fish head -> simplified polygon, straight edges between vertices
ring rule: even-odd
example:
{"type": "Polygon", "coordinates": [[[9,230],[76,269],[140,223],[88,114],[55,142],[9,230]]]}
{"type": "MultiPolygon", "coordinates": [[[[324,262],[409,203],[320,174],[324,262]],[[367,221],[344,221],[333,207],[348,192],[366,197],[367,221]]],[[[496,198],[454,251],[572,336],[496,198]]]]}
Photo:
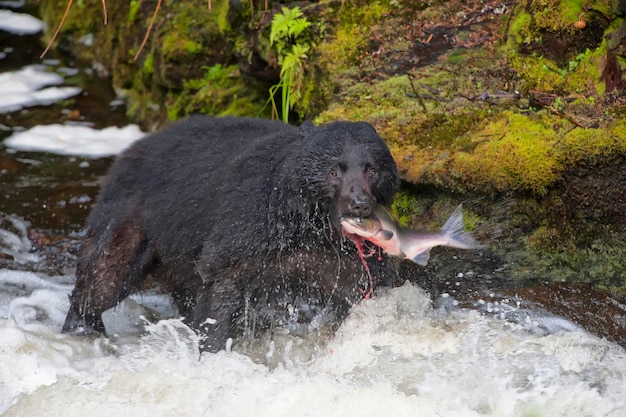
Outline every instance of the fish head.
{"type": "Polygon", "coordinates": [[[345,216],[341,218],[341,224],[344,231],[345,232],[351,235],[356,235],[365,238],[370,238],[375,236],[381,229],[381,224],[379,220],[376,216],[364,217],[353,217],[345,216]]]}

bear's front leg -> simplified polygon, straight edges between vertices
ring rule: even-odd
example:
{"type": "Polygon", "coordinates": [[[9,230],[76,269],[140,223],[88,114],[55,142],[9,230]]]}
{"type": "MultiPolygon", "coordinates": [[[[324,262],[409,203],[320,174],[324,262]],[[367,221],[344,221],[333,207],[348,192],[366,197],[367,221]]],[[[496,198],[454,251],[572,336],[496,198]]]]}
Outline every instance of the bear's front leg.
{"type": "Polygon", "coordinates": [[[234,337],[235,317],[241,310],[243,306],[243,292],[241,286],[234,280],[226,281],[201,284],[198,294],[193,316],[192,327],[198,330],[201,338],[199,348],[201,352],[216,352],[225,349],[228,339],[234,337]]]}

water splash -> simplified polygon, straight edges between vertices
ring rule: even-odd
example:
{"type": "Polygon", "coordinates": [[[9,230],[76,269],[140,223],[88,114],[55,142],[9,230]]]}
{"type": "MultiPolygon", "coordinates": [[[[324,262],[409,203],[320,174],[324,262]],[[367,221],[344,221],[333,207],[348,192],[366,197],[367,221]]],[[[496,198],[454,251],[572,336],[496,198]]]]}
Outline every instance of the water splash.
{"type": "MultiPolygon", "coordinates": [[[[619,416],[625,406],[626,354],[622,348],[577,329],[548,334],[531,333],[523,325],[483,314],[475,310],[456,310],[434,309],[428,295],[419,288],[406,284],[357,305],[334,337],[304,361],[292,360],[271,368],[253,362],[250,357],[234,352],[199,355],[195,333],[177,319],[164,320],[148,325],[144,336],[122,343],[113,340],[72,338],[42,324],[18,325],[12,317],[0,321],[0,386],[4,387],[0,407],[5,416],[44,415],[83,416],[145,415],[156,416],[183,415],[206,416],[296,415],[325,416],[379,416],[392,410],[396,415],[482,416],[507,417],[567,415],[586,416],[619,416]]],[[[305,338],[299,345],[293,338],[284,358],[296,358],[300,349],[308,349],[305,338]]]]}
{"type": "Polygon", "coordinates": [[[0,257],[7,258],[20,265],[31,264],[39,261],[38,255],[31,252],[32,244],[28,237],[28,231],[29,223],[16,216],[10,215],[0,215],[0,257]]]}

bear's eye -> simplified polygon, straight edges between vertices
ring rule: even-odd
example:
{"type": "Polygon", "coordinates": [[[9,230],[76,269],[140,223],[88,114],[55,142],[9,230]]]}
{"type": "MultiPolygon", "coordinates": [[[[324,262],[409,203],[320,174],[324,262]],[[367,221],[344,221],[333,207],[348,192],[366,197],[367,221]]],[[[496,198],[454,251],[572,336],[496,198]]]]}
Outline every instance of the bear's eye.
{"type": "Polygon", "coordinates": [[[343,173],[345,172],[347,168],[346,167],[343,163],[339,163],[339,164],[331,169],[329,173],[330,177],[332,180],[336,180],[342,177],[343,173]]]}
{"type": "Polygon", "coordinates": [[[371,179],[377,179],[379,175],[379,171],[374,168],[369,168],[368,170],[368,174],[371,179]]]}

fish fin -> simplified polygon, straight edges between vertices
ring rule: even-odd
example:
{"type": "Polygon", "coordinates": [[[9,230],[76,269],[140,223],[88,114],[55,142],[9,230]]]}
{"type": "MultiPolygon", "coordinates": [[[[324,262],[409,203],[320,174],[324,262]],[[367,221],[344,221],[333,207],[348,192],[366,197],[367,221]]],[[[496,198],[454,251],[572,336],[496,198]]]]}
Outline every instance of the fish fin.
{"type": "Polygon", "coordinates": [[[422,266],[426,266],[429,260],[430,256],[430,248],[425,251],[420,253],[419,253],[412,258],[411,259],[413,262],[417,264],[422,266]]]}
{"type": "Polygon", "coordinates": [[[441,229],[441,233],[447,236],[449,240],[446,245],[452,247],[464,249],[477,249],[485,246],[475,240],[472,235],[464,230],[464,222],[462,212],[462,204],[459,204],[450,217],[446,222],[441,229]]]}
{"type": "Polygon", "coordinates": [[[463,231],[464,227],[464,223],[462,211],[462,204],[459,204],[451,215],[442,227],[440,232],[447,233],[454,233],[459,231],[463,231]]]}

